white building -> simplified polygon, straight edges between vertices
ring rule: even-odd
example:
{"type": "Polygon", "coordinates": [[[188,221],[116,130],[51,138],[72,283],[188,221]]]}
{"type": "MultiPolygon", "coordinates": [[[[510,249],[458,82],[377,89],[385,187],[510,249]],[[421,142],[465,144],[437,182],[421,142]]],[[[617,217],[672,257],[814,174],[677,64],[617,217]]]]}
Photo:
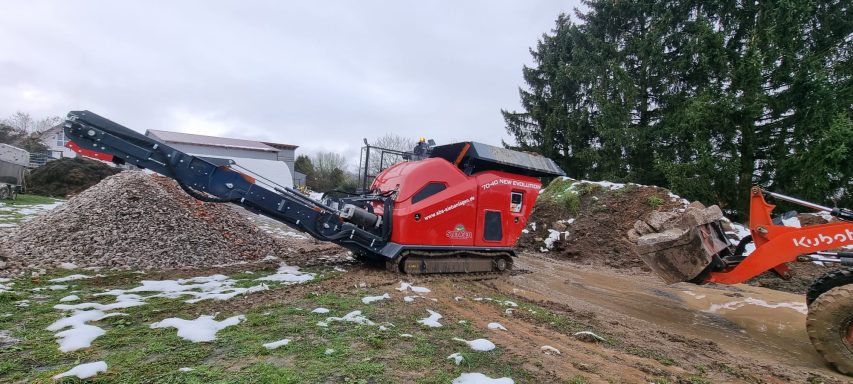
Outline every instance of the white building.
{"type": "Polygon", "coordinates": [[[233,159],[240,166],[255,173],[260,176],[283,186],[290,187],[296,184],[296,173],[294,167],[296,145],[285,144],[191,134],[159,130],[147,130],[145,135],[167,144],[176,149],[196,156],[233,159]]]}
{"type": "Polygon", "coordinates": [[[73,158],[77,156],[75,152],[65,146],[68,140],[64,135],[64,123],[56,126],[41,133],[39,139],[44,145],[48,147],[49,155],[52,159],[69,158],[73,158]]]}

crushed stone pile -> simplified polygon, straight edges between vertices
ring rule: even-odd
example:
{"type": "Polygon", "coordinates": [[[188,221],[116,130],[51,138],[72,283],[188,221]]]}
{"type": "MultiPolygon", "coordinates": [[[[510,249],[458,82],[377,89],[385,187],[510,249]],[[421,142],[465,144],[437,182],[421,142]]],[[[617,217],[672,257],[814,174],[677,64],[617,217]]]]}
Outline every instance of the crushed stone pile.
{"type": "Polygon", "coordinates": [[[525,230],[517,245],[525,250],[544,254],[553,258],[570,260],[574,262],[623,270],[650,271],[636,253],[634,245],[626,234],[633,228],[636,221],[645,218],[652,212],[672,212],[685,209],[689,202],[660,187],[618,183],[583,181],[565,177],[555,179],[541,192],[525,230]]]}
{"type": "Polygon", "coordinates": [[[277,238],[259,228],[227,204],[202,203],[185,194],[172,180],[157,176],[151,176],[139,171],[125,171],[105,179],[95,186],[72,198],[63,205],[22,225],[0,241],[0,249],[7,250],[5,274],[12,274],[36,267],[55,267],[63,263],[72,263],[80,267],[103,267],[121,269],[163,269],[206,267],[265,259],[268,255],[279,258],[293,265],[303,265],[307,256],[293,251],[294,247],[285,239],[277,238]]]}
{"type": "Polygon", "coordinates": [[[112,167],[103,162],[79,157],[74,158],[65,158],[50,162],[32,171],[29,178],[28,193],[54,197],[66,197],[75,195],[97,184],[105,178],[120,172],[119,168],[112,167]]]}

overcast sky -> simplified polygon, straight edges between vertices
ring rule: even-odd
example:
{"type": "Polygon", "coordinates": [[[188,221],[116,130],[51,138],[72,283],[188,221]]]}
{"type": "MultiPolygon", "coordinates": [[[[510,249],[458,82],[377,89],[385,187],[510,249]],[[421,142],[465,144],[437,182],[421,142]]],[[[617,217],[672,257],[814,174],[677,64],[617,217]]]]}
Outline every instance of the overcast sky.
{"type": "Polygon", "coordinates": [[[444,144],[451,140],[473,140],[498,145],[506,136],[500,108],[517,109],[522,65],[531,63],[529,51],[543,32],[550,31],[559,12],[572,12],[578,1],[309,1],[286,4],[282,1],[0,1],[0,118],[21,110],[37,117],[64,115],[70,110],[87,109],[139,131],[157,129],[273,141],[299,145],[298,153],[332,150],[355,156],[363,138],[375,138],[389,132],[414,138],[425,136],[444,144]]]}

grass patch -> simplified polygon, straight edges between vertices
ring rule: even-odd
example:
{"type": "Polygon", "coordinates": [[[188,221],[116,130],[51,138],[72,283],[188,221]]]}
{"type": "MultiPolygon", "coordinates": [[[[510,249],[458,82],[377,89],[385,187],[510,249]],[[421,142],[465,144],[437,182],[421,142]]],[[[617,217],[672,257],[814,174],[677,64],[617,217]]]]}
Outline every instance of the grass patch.
{"type": "Polygon", "coordinates": [[[7,206],[18,207],[22,207],[36,205],[43,205],[52,204],[62,200],[49,197],[37,195],[23,194],[19,194],[15,200],[4,200],[1,202],[7,206]]]}
{"type": "MultiPolygon", "coordinates": [[[[52,284],[48,282],[57,272],[48,273],[36,284],[28,278],[18,278],[13,286],[15,294],[0,294],[0,329],[8,330],[20,342],[0,350],[0,382],[24,382],[51,383],[51,377],[78,364],[102,360],[108,364],[108,371],[93,378],[93,382],[126,383],[151,382],[182,383],[290,383],[323,382],[359,383],[448,383],[464,372],[481,372],[493,377],[511,377],[519,383],[542,381],[538,373],[525,371],[526,361],[499,348],[488,352],[472,352],[452,337],[471,339],[486,336],[486,331],[467,324],[446,321],[442,328],[426,328],[415,322],[427,315],[422,307],[404,303],[398,299],[363,305],[362,296],[382,294],[378,290],[357,289],[342,293],[324,292],[320,282],[336,279],[340,274],[317,267],[318,279],[307,283],[319,288],[299,291],[310,293],[286,295],[290,286],[272,284],[264,294],[276,299],[250,306],[243,310],[229,310],[227,306],[218,306],[217,320],[236,315],[245,315],[245,321],[217,332],[217,340],[205,343],[193,343],[178,337],[174,328],[151,329],[150,324],[168,317],[192,319],[207,313],[208,302],[189,304],[183,302],[187,298],[149,298],[146,305],[116,310],[124,314],[89,323],[105,329],[106,334],[96,339],[89,348],[68,353],[59,352],[53,333],[46,327],[66,314],[52,308],[74,289],[83,302],[110,303],[114,297],[93,295],[108,289],[135,287],[144,276],[131,277],[125,272],[101,271],[108,276],[67,282],[68,290],[31,290],[52,284]],[[331,316],[340,316],[357,309],[377,324],[372,326],[332,321],[326,328],[316,324],[331,316]],[[285,339],[292,339],[289,344],[273,350],[265,349],[262,344],[285,339]],[[459,367],[445,357],[455,352],[461,352],[465,360],[459,367]],[[23,298],[30,300],[30,307],[20,308],[14,302],[23,298]],[[330,308],[329,314],[315,314],[310,311],[317,307],[330,308]],[[413,338],[400,338],[401,333],[414,334],[413,338]],[[179,372],[182,367],[193,368],[191,372],[179,372]],[[380,331],[381,323],[389,328],[380,331]]],[[[230,277],[243,279],[236,285],[245,286],[264,274],[256,270],[252,273],[240,272],[230,277]]],[[[230,300],[251,300],[251,297],[238,296],[230,300]]],[[[87,272],[59,271],[64,275],[87,272]]]]}
{"type": "Polygon", "coordinates": [[[647,201],[648,205],[654,209],[656,209],[665,203],[664,199],[657,195],[652,195],[648,197],[647,201]]]}

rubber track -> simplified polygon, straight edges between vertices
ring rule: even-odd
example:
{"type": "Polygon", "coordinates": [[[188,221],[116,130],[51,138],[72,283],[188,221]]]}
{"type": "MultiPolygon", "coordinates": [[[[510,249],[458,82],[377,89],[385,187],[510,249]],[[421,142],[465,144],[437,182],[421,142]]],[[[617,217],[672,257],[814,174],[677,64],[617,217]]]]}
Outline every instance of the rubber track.
{"type": "Polygon", "coordinates": [[[849,268],[845,269],[838,269],[829,271],[823,274],[814,281],[809,288],[806,295],[807,303],[810,306],[820,295],[836,287],[848,284],[853,284],[853,268],[849,268]]]}

